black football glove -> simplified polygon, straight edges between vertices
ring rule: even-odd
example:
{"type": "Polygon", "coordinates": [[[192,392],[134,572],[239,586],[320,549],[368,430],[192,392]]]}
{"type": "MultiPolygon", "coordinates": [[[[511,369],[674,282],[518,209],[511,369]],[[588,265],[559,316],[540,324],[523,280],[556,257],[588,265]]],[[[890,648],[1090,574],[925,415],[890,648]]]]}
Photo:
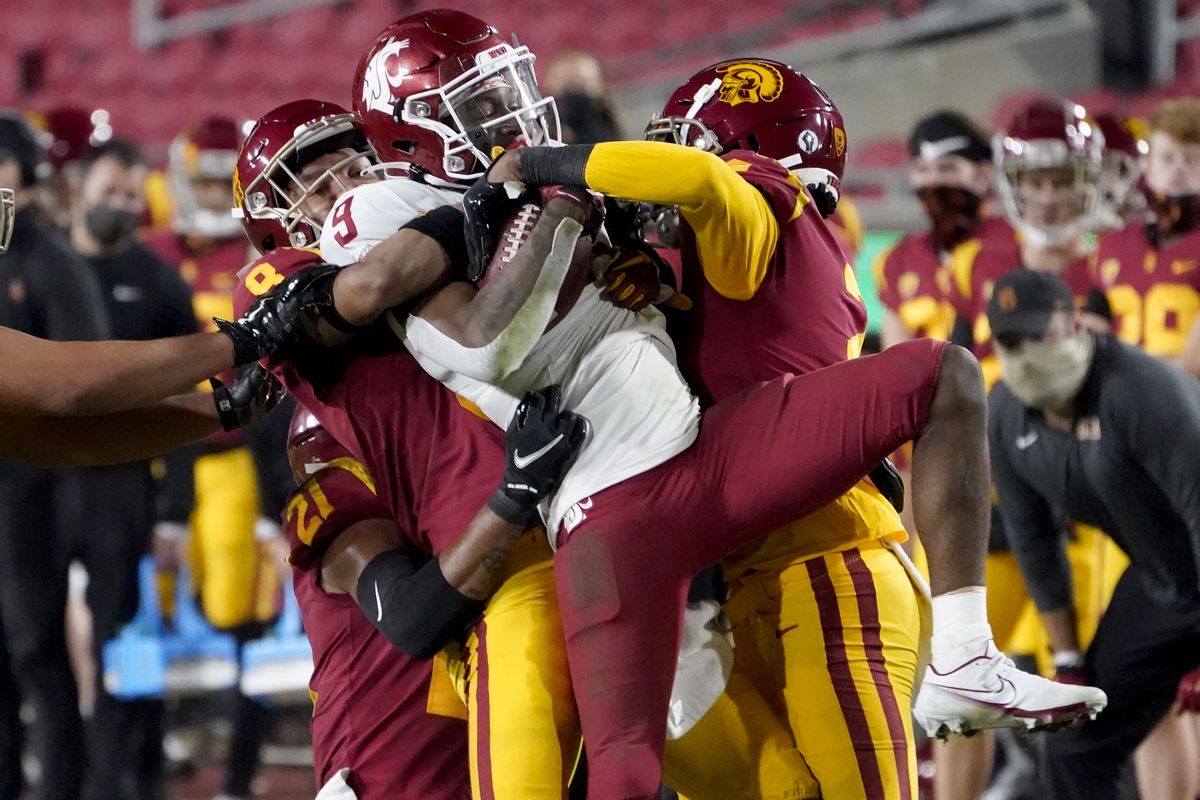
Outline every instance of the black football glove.
{"type": "Polygon", "coordinates": [[[505,183],[490,182],[485,175],[474,183],[463,196],[462,202],[464,214],[464,233],[468,257],[467,278],[473,282],[479,279],[485,272],[493,254],[499,234],[505,222],[520,203],[521,193],[514,197],[505,183]]]}
{"type": "Polygon", "coordinates": [[[503,519],[515,525],[525,525],[535,513],[539,502],[554,491],[580,451],[588,432],[588,423],[584,418],[569,411],[560,411],[561,390],[556,384],[525,394],[507,430],[506,445],[506,469],[498,490],[488,502],[489,508],[503,519]]]}
{"type": "Polygon", "coordinates": [[[220,420],[225,431],[232,431],[248,425],[264,416],[276,407],[286,393],[282,384],[261,364],[252,364],[240,368],[233,383],[226,385],[216,378],[210,378],[214,401],[220,420]]]}
{"type": "Polygon", "coordinates": [[[301,313],[309,306],[318,306],[318,298],[313,298],[313,291],[324,285],[325,278],[330,284],[338,268],[326,264],[303,270],[290,277],[257,299],[239,319],[233,322],[214,318],[219,331],[230,338],[234,347],[234,367],[251,363],[272,354],[290,340],[298,329],[301,313]]]}
{"type": "Polygon", "coordinates": [[[886,457],[868,473],[868,477],[875,487],[894,508],[899,513],[903,511],[905,500],[905,487],[902,478],[894,464],[886,457]]]}

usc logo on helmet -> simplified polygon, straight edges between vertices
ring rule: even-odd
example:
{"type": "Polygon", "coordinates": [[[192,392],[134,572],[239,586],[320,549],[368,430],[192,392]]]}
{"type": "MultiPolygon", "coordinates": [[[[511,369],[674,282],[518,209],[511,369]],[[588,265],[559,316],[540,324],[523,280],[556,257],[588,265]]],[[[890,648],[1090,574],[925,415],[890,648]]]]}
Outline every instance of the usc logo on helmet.
{"type": "Polygon", "coordinates": [[[234,206],[239,209],[242,206],[244,198],[244,191],[237,166],[235,166],[233,175],[232,188],[234,200],[234,206]]]}
{"type": "Polygon", "coordinates": [[[781,73],[774,66],[759,62],[744,62],[717,69],[717,73],[723,75],[722,84],[718,92],[718,100],[734,106],[744,103],[772,102],[781,95],[783,82],[781,73]]]}

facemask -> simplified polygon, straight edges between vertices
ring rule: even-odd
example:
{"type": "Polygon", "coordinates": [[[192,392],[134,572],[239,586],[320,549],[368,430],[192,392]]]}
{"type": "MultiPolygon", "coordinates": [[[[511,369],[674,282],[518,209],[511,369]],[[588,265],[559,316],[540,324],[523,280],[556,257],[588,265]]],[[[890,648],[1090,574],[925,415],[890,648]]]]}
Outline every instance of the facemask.
{"type": "Polygon", "coordinates": [[[1066,408],[1078,394],[1090,367],[1094,341],[1088,332],[1081,332],[1071,337],[1057,341],[1026,341],[1014,352],[997,345],[996,351],[1003,373],[1004,382],[1025,405],[1040,409],[1056,410],[1066,408]]]}
{"type": "Polygon", "coordinates": [[[621,139],[611,113],[604,100],[578,91],[568,91],[563,93],[556,94],[555,98],[563,128],[571,132],[572,144],[590,144],[621,139]]]}
{"type": "Polygon", "coordinates": [[[108,248],[131,236],[138,226],[140,219],[140,215],[124,210],[115,208],[101,203],[89,209],[85,218],[85,223],[89,232],[102,247],[108,248]]]}
{"type": "Polygon", "coordinates": [[[916,194],[925,212],[932,221],[932,236],[935,247],[941,252],[948,252],[970,237],[979,224],[983,199],[978,195],[964,188],[943,186],[926,186],[917,190],[916,194]]]}
{"type": "Polygon", "coordinates": [[[1154,227],[1159,238],[1163,239],[1184,234],[1200,226],[1200,195],[1186,195],[1162,196],[1154,195],[1151,201],[1151,207],[1155,217],[1154,227]]]}

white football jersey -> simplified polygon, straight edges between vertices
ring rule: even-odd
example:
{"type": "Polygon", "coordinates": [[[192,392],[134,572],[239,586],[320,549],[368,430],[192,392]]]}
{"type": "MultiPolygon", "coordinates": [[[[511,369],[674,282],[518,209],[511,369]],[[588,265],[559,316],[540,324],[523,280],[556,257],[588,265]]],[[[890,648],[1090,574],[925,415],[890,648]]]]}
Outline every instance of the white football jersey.
{"type": "Polygon", "coordinates": [[[519,367],[496,384],[484,383],[441,366],[430,336],[421,336],[419,345],[407,334],[404,342],[426,371],[475,405],[502,428],[507,427],[523,394],[556,382],[562,387],[563,407],[585,417],[590,424],[589,439],[553,497],[543,503],[542,514],[553,545],[558,528],[569,508],[602,490],[667,461],[690,446],[698,434],[700,406],[677,369],[675,349],[666,333],[662,314],[652,307],[638,313],[621,309],[601,299],[599,287],[587,285],[573,308],[555,327],[544,333],[519,367]]]}
{"type": "MultiPolygon", "coordinates": [[[[518,368],[493,385],[449,370],[439,358],[437,336],[409,336],[412,320],[388,319],[426,372],[481,409],[496,424],[506,429],[523,394],[556,382],[562,387],[564,406],[590,421],[590,438],[556,493],[541,508],[551,541],[568,509],[597,492],[663,463],[692,445],[699,431],[699,404],[677,369],[674,346],[667,335],[662,314],[652,307],[636,314],[601,300],[599,287],[589,283],[569,313],[541,337],[518,368]]],[[[443,205],[459,203],[462,195],[401,178],[360,186],[341,197],[330,214],[322,233],[321,252],[328,263],[347,264],[355,261],[416,216],[443,205]]]]}
{"type": "Polygon", "coordinates": [[[461,203],[461,193],[405,179],[391,179],[360,185],[342,195],[334,205],[323,226],[320,244],[321,257],[328,263],[343,266],[358,261],[377,244],[392,236],[404,225],[415,218],[445,205],[457,205],[461,203]]]}

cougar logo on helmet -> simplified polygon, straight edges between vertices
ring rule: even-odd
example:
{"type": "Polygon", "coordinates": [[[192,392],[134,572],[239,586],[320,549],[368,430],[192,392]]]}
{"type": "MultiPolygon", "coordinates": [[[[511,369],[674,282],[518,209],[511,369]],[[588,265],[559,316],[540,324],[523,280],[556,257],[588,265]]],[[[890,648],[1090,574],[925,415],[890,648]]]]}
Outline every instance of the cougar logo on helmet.
{"type": "Polygon", "coordinates": [[[395,59],[402,50],[408,47],[410,43],[409,39],[397,40],[393,39],[375,54],[367,66],[363,82],[363,102],[368,108],[391,115],[394,109],[394,94],[392,90],[400,86],[405,76],[403,73],[394,74],[395,59]]]}
{"type": "Polygon", "coordinates": [[[718,69],[716,73],[724,75],[717,99],[732,106],[747,102],[753,103],[774,101],[780,96],[782,89],[782,77],[778,69],[771,65],[759,62],[742,62],[718,69]]]}

